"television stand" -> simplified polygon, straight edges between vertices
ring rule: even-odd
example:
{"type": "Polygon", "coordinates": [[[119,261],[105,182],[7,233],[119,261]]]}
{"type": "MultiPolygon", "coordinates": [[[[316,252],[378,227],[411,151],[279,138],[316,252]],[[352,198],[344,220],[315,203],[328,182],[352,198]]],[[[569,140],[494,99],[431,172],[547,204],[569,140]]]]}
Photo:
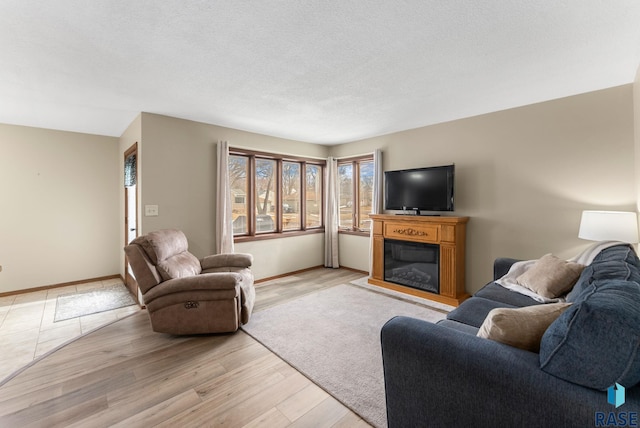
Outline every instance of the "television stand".
{"type": "MultiPolygon", "coordinates": [[[[457,306],[470,296],[465,289],[465,251],[466,227],[469,217],[454,217],[444,216],[438,217],[409,215],[403,216],[380,214],[372,214],[373,226],[373,269],[368,281],[371,284],[450,305],[457,306]],[[437,271],[438,285],[437,292],[427,291],[411,286],[404,285],[394,282],[385,279],[385,267],[389,264],[385,257],[385,242],[393,244],[404,241],[419,244],[426,244],[438,250],[432,254],[437,254],[437,271]]],[[[435,256],[429,257],[427,252],[424,260],[418,260],[415,252],[410,249],[398,258],[422,265],[426,263],[434,263],[435,256]]]]}
{"type": "Polygon", "coordinates": [[[429,216],[434,217],[438,217],[442,215],[440,214],[422,214],[418,212],[414,213],[398,213],[394,215],[405,216],[424,216],[428,217],[429,216]]]}

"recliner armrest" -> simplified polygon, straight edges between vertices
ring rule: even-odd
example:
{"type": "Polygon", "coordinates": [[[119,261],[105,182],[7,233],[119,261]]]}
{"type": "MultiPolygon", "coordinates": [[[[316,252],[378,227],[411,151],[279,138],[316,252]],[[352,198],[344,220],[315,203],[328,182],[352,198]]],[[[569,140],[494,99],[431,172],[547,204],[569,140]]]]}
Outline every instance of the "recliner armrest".
{"type": "Polygon", "coordinates": [[[159,297],[175,293],[202,291],[219,291],[236,290],[243,283],[244,278],[241,274],[233,272],[221,272],[219,273],[209,273],[180,278],[172,279],[161,283],[144,294],[144,300],[148,303],[159,297]]]}
{"type": "Polygon", "coordinates": [[[230,253],[226,254],[217,254],[204,257],[201,261],[201,265],[203,270],[222,267],[230,267],[247,268],[251,266],[253,261],[253,257],[251,254],[243,253],[230,253]]]}

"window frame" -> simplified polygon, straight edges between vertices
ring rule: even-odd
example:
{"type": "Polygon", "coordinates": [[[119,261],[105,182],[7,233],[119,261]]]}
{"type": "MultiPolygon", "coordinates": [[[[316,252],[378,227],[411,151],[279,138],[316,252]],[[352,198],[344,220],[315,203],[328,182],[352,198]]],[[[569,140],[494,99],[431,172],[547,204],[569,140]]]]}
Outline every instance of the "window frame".
{"type": "Polygon", "coordinates": [[[287,237],[318,233],[323,233],[325,228],[325,218],[324,214],[325,194],[326,160],[287,155],[230,147],[229,156],[242,156],[248,158],[247,167],[248,171],[247,184],[248,191],[246,197],[248,201],[247,224],[247,233],[234,235],[234,243],[287,237]],[[275,230],[267,232],[256,232],[256,177],[256,159],[264,159],[276,161],[274,190],[275,196],[275,230]],[[300,163],[300,229],[284,230],[283,225],[283,196],[282,192],[283,176],[283,162],[300,163]],[[319,226],[307,227],[306,222],[306,183],[307,165],[313,165],[320,168],[321,191],[320,204],[321,221],[319,226]]]}
{"type": "Polygon", "coordinates": [[[352,164],[352,193],[353,197],[352,208],[352,226],[349,228],[338,226],[338,233],[362,236],[370,236],[370,230],[365,230],[361,229],[357,226],[360,215],[360,166],[361,162],[373,162],[374,160],[373,154],[339,159],[337,161],[338,170],[340,165],[352,164]]]}

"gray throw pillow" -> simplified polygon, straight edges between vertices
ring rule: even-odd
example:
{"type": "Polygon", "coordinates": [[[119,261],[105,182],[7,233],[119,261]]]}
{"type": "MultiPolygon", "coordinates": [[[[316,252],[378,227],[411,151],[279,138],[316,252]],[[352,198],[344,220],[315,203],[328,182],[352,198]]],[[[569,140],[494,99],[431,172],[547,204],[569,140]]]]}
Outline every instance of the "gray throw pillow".
{"type": "Polygon", "coordinates": [[[552,303],[550,304],[536,305],[519,308],[498,308],[491,310],[478,331],[477,336],[489,339],[522,349],[535,352],[539,351],[541,338],[547,329],[570,305],[569,303],[552,303]]]}
{"type": "Polygon", "coordinates": [[[537,294],[546,298],[553,299],[561,296],[571,289],[576,282],[585,266],[580,264],[559,259],[551,254],[546,254],[540,259],[530,268],[515,279],[521,285],[533,291],[537,294]]]}

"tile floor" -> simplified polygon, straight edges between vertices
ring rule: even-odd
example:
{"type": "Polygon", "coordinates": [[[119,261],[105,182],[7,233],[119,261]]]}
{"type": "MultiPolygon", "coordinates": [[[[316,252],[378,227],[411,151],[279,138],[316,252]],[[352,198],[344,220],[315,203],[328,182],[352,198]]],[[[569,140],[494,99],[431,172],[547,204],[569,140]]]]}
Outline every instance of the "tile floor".
{"type": "Polygon", "coordinates": [[[120,279],[91,282],[10,296],[0,297],[0,382],[17,370],[58,346],[72,339],[96,328],[140,310],[139,306],[135,305],[104,312],[58,322],[54,322],[57,295],[103,287],[121,283],[120,279]]]}

